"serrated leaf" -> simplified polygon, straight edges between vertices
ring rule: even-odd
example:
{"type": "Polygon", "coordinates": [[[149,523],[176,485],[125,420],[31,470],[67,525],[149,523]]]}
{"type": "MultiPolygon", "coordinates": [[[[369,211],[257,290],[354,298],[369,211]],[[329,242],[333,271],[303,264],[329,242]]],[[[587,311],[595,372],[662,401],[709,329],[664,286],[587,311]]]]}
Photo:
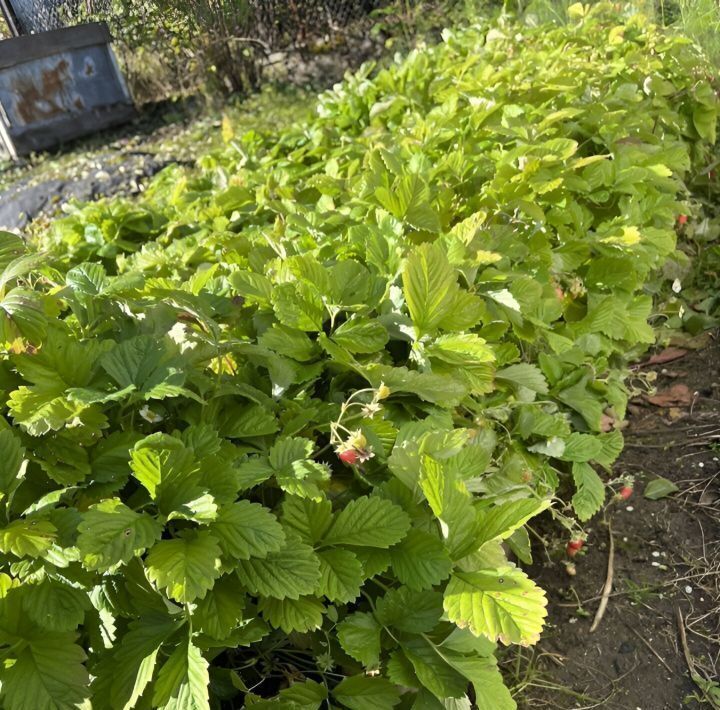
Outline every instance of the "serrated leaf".
{"type": "Polygon", "coordinates": [[[422,477],[420,482],[423,493],[440,525],[442,535],[452,559],[459,559],[477,548],[475,541],[477,530],[477,522],[470,495],[465,485],[455,473],[432,458],[425,456],[422,460],[422,477]]]}
{"type": "Polygon", "coordinates": [[[579,413],[585,420],[590,428],[594,431],[600,431],[603,412],[603,405],[598,398],[589,392],[587,388],[587,379],[583,378],[582,380],[558,393],[557,397],[562,402],[579,413]]]}
{"type": "Polygon", "coordinates": [[[131,454],[131,468],[136,479],[144,486],[167,520],[184,519],[205,523],[213,520],[217,513],[217,506],[213,497],[206,488],[200,468],[192,450],[185,447],[180,440],[175,437],[164,435],[152,435],[137,442],[131,454]]]}
{"type": "Polygon", "coordinates": [[[20,425],[30,436],[41,436],[51,431],[56,431],[61,429],[84,408],[80,405],[75,405],[68,401],[66,396],[58,389],[43,389],[22,386],[10,393],[8,404],[9,410],[16,424],[20,425]]]}
{"type": "Polygon", "coordinates": [[[86,592],[50,579],[46,579],[40,583],[23,585],[22,605],[25,612],[29,618],[41,628],[51,631],[73,631],[82,623],[85,616],[85,611],[91,606],[86,592]]]}
{"type": "Polygon", "coordinates": [[[107,284],[107,277],[106,272],[102,264],[85,262],[69,270],[66,275],[66,284],[77,294],[93,297],[100,295],[107,284]]]}
{"type": "Polygon", "coordinates": [[[28,643],[18,654],[14,664],[2,671],[2,686],[5,710],[75,710],[83,704],[89,693],[89,676],[84,666],[85,654],[80,646],[74,643],[74,633],[60,633],[44,632],[41,637],[28,643]]]}
{"type": "Polygon", "coordinates": [[[295,496],[287,496],[284,501],[282,509],[283,513],[282,518],[284,524],[292,528],[294,532],[300,535],[303,542],[313,545],[321,540],[329,528],[332,522],[332,503],[327,500],[316,501],[295,496]]]}
{"type": "Polygon", "coordinates": [[[333,689],[332,694],[336,701],[349,710],[390,710],[398,704],[400,699],[400,692],[392,683],[381,677],[374,677],[358,675],[345,678],[333,689]]]}
{"type": "Polygon", "coordinates": [[[251,707],[255,710],[274,710],[279,707],[285,710],[319,710],[321,706],[328,696],[328,692],[325,686],[311,680],[291,683],[289,687],[282,689],[278,695],[271,699],[257,699],[253,696],[251,707]]]}
{"type": "Polygon", "coordinates": [[[495,361],[495,355],[491,348],[487,345],[485,340],[474,334],[450,334],[437,337],[426,349],[427,354],[451,365],[466,367],[474,367],[495,361]]]}
{"type": "Polygon", "coordinates": [[[421,688],[421,684],[415,673],[413,666],[410,661],[400,648],[390,654],[386,669],[386,673],[389,679],[398,686],[420,689],[420,693],[427,695],[423,699],[436,705],[419,705],[421,696],[419,692],[416,702],[412,706],[414,710],[417,703],[421,708],[432,708],[432,710],[437,710],[437,701],[433,695],[421,688]]]}
{"type": "Polygon", "coordinates": [[[265,458],[255,458],[240,464],[235,470],[235,476],[239,490],[248,490],[262,483],[272,477],[275,471],[265,458]]]}
{"type": "Polygon", "coordinates": [[[390,553],[386,549],[372,548],[355,548],[353,551],[360,561],[363,567],[365,577],[370,578],[381,574],[387,570],[391,563],[390,553]]]}
{"type": "Polygon", "coordinates": [[[304,680],[306,681],[294,683],[287,688],[280,691],[279,696],[283,704],[290,706],[288,710],[318,710],[323,701],[327,699],[328,695],[326,687],[321,684],[311,680],[304,680]]]}
{"type": "Polygon", "coordinates": [[[599,435],[598,438],[601,443],[601,448],[595,457],[595,461],[605,468],[609,470],[622,452],[624,445],[624,438],[620,431],[616,430],[611,432],[599,435]]]}
{"type": "Polygon", "coordinates": [[[165,615],[156,615],[139,619],[130,623],[129,629],[123,636],[112,658],[113,663],[104,670],[112,675],[110,685],[110,701],[113,709],[128,710],[134,707],[153,677],[158,652],[163,643],[180,627],[180,622],[165,615]]]}
{"type": "Polygon", "coordinates": [[[418,529],[411,529],[405,538],[390,550],[393,570],[399,581],[414,590],[420,590],[429,589],[446,579],[449,575],[452,567],[452,563],[441,540],[436,536],[418,529]]]}
{"type": "Polygon", "coordinates": [[[169,597],[181,603],[190,602],[203,597],[213,585],[220,572],[220,558],[221,550],[218,542],[208,531],[186,531],[175,539],[159,541],[151,550],[146,560],[148,579],[162,589],[165,589],[169,597]]]}
{"type": "Polygon", "coordinates": [[[270,552],[265,559],[253,558],[249,560],[241,560],[236,571],[241,582],[251,593],[278,599],[297,599],[301,596],[312,594],[317,586],[320,576],[320,563],[318,557],[309,546],[295,540],[288,540],[284,548],[277,552],[270,552]]]}
{"type": "Polygon", "coordinates": [[[390,626],[404,632],[417,634],[430,632],[438,625],[443,613],[442,593],[433,591],[415,591],[406,587],[400,587],[388,591],[383,597],[377,600],[376,609],[376,616],[379,622],[385,626],[390,626]],[[412,609],[412,613],[407,612],[412,609]]]}
{"type": "Polygon", "coordinates": [[[137,513],[126,506],[119,499],[113,498],[91,506],[82,516],[82,521],[78,527],[77,545],[86,567],[92,570],[107,570],[120,563],[127,563],[135,556],[140,555],[160,538],[162,531],[160,523],[145,513],[137,513]]]}
{"type": "Polygon", "coordinates": [[[314,286],[305,280],[295,282],[275,284],[272,289],[272,304],[279,321],[286,326],[302,331],[311,332],[318,332],[322,330],[323,323],[327,315],[320,293],[314,286]]]}
{"type": "Polygon", "coordinates": [[[304,596],[297,599],[286,598],[282,599],[272,598],[261,598],[258,605],[258,609],[269,624],[287,633],[298,632],[303,633],[320,628],[323,619],[324,607],[321,601],[315,597],[309,596],[304,596]]]}
{"type": "Polygon", "coordinates": [[[307,459],[311,454],[314,447],[313,442],[308,439],[300,437],[290,437],[277,440],[270,449],[269,458],[269,463],[277,472],[297,461],[307,459]]]}
{"type": "Polygon", "coordinates": [[[422,685],[440,700],[465,697],[467,689],[467,679],[446,662],[444,653],[438,651],[434,644],[423,638],[414,638],[403,644],[403,652],[411,663],[416,676],[422,685]]]}
{"type": "Polygon", "coordinates": [[[25,451],[15,433],[10,429],[2,429],[0,433],[0,491],[5,496],[14,486],[22,467],[25,451]]]}
{"type": "Polygon", "coordinates": [[[457,289],[456,275],[441,248],[434,244],[424,244],[415,249],[407,260],[403,273],[403,289],[410,314],[418,336],[433,332],[437,326],[449,313],[453,303],[457,289]]]}
{"type": "Polygon", "coordinates": [[[381,627],[370,612],[356,612],[347,616],[337,627],[338,640],[344,651],[368,668],[374,668],[379,665],[381,648],[381,627]]]}
{"type": "Polygon", "coordinates": [[[320,561],[320,581],[315,592],[320,596],[325,596],[331,601],[341,603],[348,603],[354,601],[360,594],[361,585],[364,580],[363,567],[355,555],[348,550],[336,549],[321,550],[317,553],[320,561]]]}
{"type": "Polygon", "coordinates": [[[202,632],[220,641],[230,635],[242,618],[245,607],[245,597],[240,588],[234,575],[228,575],[219,579],[201,600],[197,602],[193,617],[193,626],[197,625],[202,632]]]}
{"type": "Polygon", "coordinates": [[[318,350],[317,346],[304,332],[276,323],[258,338],[259,344],[276,352],[302,362],[310,360],[317,354],[318,350]]]}
{"type": "Polygon", "coordinates": [[[323,496],[322,484],[330,479],[330,471],[327,465],[307,460],[295,461],[276,472],[275,477],[280,488],[289,494],[306,498],[316,501],[322,500],[323,496]]]}
{"type": "Polygon", "coordinates": [[[428,372],[419,372],[402,367],[392,367],[384,365],[371,364],[364,368],[366,376],[376,389],[382,382],[394,393],[402,392],[414,394],[426,401],[448,408],[458,405],[468,392],[468,387],[461,381],[449,375],[439,374],[428,372]]]}
{"type": "Polygon", "coordinates": [[[496,539],[504,540],[524,524],[550,506],[550,500],[527,500],[511,501],[478,511],[478,534],[477,541],[479,546],[496,539]]]}
{"type": "Polygon", "coordinates": [[[532,364],[524,363],[520,363],[498,370],[495,374],[496,379],[507,382],[516,387],[523,387],[540,394],[548,394],[548,388],[547,381],[539,368],[532,364]]]}
{"type": "Polygon", "coordinates": [[[269,306],[272,297],[273,285],[271,281],[263,275],[249,271],[235,271],[230,275],[229,280],[235,292],[251,301],[262,305],[269,306]]]}
{"type": "Polygon", "coordinates": [[[545,594],[520,570],[510,567],[480,570],[475,572],[457,572],[453,574],[444,594],[444,607],[450,620],[462,628],[467,627],[473,634],[486,636],[492,640],[499,640],[505,644],[514,643],[522,645],[531,645],[537,642],[547,613],[545,594]]]}
{"type": "Polygon", "coordinates": [[[587,462],[595,459],[602,454],[603,446],[602,440],[597,436],[574,432],[570,436],[565,439],[565,446],[561,458],[566,461],[577,462],[587,462]]]}
{"type": "Polygon", "coordinates": [[[379,321],[355,316],[339,326],[332,334],[332,339],[339,345],[352,353],[374,353],[383,349],[389,339],[388,331],[379,321]]]}
{"type": "Polygon", "coordinates": [[[381,187],[376,192],[376,196],[382,206],[389,210],[393,215],[416,229],[425,231],[440,232],[440,221],[437,213],[431,204],[431,195],[429,187],[417,172],[400,176],[391,189],[381,187]]]}
{"type": "Polygon", "coordinates": [[[486,295],[496,302],[510,309],[519,313],[521,310],[521,306],[513,294],[507,288],[495,291],[488,291],[486,295]]]}
{"type": "Polygon", "coordinates": [[[580,521],[587,521],[601,509],[605,499],[606,488],[599,476],[589,464],[580,462],[572,465],[572,473],[576,489],[572,499],[573,508],[580,521]]]}
{"type": "Polygon", "coordinates": [[[45,519],[30,517],[25,519],[19,519],[12,522],[0,531],[0,551],[22,557],[26,556],[35,558],[43,555],[52,545],[55,540],[57,531],[54,525],[45,519]]]}
{"type": "Polygon", "coordinates": [[[160,669],[154,684],[152,701],[153,706],[165,710],[210,710],[208,686],[210,681],[208,670],[208,662],[202,655],[200,649],[193,645],[192,641],[188,638],[179,645],[160,669]]]}
{"type": "Polygon", "coordinates": [[[46,336],[48,323],[39,294],[28,289],[14,288],[5,295],[0,302],[0,341],[7,346],[17,339],[22,338],[35,345],[39,345],[46,336]]]}
{"type": "Polygon", "coordinates": [[[389,501],[379,498],[363,496],[352,501],[336,515],[330,528],[323,538],[324,545],[345,545],[367,547],[388,548],[397,543],[403,538],[410,527],[410,520],[403,510],[389,501]]]}
{"type": "Polygon", "coordinates": [[[250,404],[240,407],[234,407],[228,410],[226,420],[220,423],[220,432],[222,436],[229,438],[245,438],[270,435],[278,431],[279,426],[274,414],[265,407],[258,404],[250,404]]]}
{"type": "Polygon", "coordinates": [[[512,553],[522,562],[527,565],[532,564],[532,549],[528,531],[524,526],[514,531],[511,536],[507,539],[507,543],[512,553]]]}
{"type": "Polygon", "coordinates": [[[210,531],[218,541],[224,555],[231,560],[247,560],[253,557],[266,557],[268,553],[281,550],[285,542],[285,535],[280,524],[272,513],[262,505],[245,500],[240,501],[221,508],[216,519],[210,526],[210,531]]]}
{"type": "Polygon", "coordinates": [[[443,658],[451,667],[472,683],[475,693],[475,705],[478,710],[516,710],[517,705],[504,681],[503,677],[494,658],[480,658],[475,655],[467,656],[455,653],[442,651],[443,658]]]}
{"type": "Polygon", "coordinates": [[[138,336],[123,341],[112,350],[101,357],[100,363],[104,370],[113,378],[120,388],[128,388],[132,386],[146,397],[163,399],[165,395],[161,388],[165,386],[183,387],[185,377],[183,372],[176,367],[163,346],[162,342],[150,336],[138,336]],[[152,391],[157,388],[155,395],[152,391]]]}

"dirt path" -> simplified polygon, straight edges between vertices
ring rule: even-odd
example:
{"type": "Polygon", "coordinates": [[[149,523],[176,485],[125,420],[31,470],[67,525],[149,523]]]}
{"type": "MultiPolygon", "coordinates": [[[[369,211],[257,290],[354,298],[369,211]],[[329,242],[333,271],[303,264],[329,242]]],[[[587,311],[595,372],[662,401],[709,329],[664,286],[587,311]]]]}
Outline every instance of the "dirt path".
{"type": "MultiPolygon", "coordinates": [[[[576,557],[577,576],[569,577],[564,570],[564,541],[557,541],[548,558],[539,550],[531,574],[548,592],[550,610],[548,630],[538,647],[513,660],[509,669],[519,687],[525,687],[522,708],[604,708],[608,710],[663,710],[702,706],[695,698],[683,704],[689,696],[702,696],[702,691],[690,678],[679,630],[678,610],[682,616],[689,656],[698,673],[708,680],[720,681],[720,525],[720,344],[716,341],[705,348],[668,363],[642,368],[638,372],[657,371],[657,391],[665,396],[654,406],[641,397],[630,408],[625,451],[615,467],[614,476],[635,475],[635,494],[626,502],[614,503],[608,510],[614,541],[614,585],[605,616],[594,634],[589,633],[606,577],[608,557],[608,530],[599,517],[588,525],[587,554],[576,557]],[[672,480],[679,492],[655,502],[642,496],[647,483],[658,476],[672,480]]],[[[720,708],[720,686],[716,686],[716,699],[720,708]]]]}

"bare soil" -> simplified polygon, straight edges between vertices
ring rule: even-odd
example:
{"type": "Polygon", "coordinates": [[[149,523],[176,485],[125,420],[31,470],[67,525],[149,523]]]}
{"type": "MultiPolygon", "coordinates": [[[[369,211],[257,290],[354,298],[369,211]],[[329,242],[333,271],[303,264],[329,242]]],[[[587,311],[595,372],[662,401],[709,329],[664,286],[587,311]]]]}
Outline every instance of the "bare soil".
{"type": "Polygon", "coordinates": [[[689,657],[697,673],[707,681],[719,681],[720,644],[720,343],[710,337],[708,346],[669,363],[637,368],[636,373],[657,372],[656,390],[661,394],[678,385],[686,385],[688,397],[680,406],[666,407],[650,404],[645,397],[636,399],[629,409],[625,451],[614,467],[613,476],[634,475],[636,489],[628,501],[613,502],[606,510],[614,541],[614,582],[607,610],[596,632],[589,633],[607,575],[609,531],[601,515],[589,522],[587,548],[575,558],[577,573],[573,578],[565,572],[565,540],[557,540],[546,555],[539,544],[531,574],[548,592],[549,614],[547,630],[538,646],[509,660],[506,667],[515,682],[520,708],[636,710],[663,710],[713,706],[690,676],[679,627],[681,614],[689,657]],[[679,491],[656,502],[643,497],[645,485],[659,475],[676,483],[679,491]]]}

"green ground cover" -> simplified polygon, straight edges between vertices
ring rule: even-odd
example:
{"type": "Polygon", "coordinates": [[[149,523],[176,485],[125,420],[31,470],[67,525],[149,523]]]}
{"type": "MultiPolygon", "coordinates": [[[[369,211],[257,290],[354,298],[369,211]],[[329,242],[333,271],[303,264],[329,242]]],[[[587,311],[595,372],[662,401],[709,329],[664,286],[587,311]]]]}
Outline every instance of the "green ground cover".
{"type": "Polygon", "coordinates": [[[653,344],[653,295],[669,285],[661,267],[676,256],[676,220],[687,208],[685,178],[707,165],[715,136],[717,99],[703,60],[686,39],[666,34],[639,16],[620,22],[609,7],[573,8],[569,25],[532,28],[506,20],[445,32],[442,45],[419,48],[376,74],[364,68],[318,100],[316,117],[280,132],[224,128],[225,145],[201,157],[196,168],[172,167],[159,174],[139,200],[116,199],[87,205],[38,234],[30,249],[14,235],[3,234],[0,253],[2,376],[6,407],[3,430],[0,631],[3,705],[9,710],[84,707],[205,709],[226,703],[257,708],[514,708],[494,659],[495,644],[534,644],[546,616],[544,594],[519,567],[531,558],[526,522],[547,508],[573,535],[604,504],[608,469],[621,450],[628,359],[653,344]]]}

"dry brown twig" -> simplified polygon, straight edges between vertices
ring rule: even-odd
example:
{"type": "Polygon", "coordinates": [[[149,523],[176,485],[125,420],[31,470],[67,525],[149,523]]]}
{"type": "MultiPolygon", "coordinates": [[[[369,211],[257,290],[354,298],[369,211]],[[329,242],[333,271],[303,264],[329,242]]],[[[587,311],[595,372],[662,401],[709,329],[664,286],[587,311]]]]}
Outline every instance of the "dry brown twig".
{"type": "Polygon", "coordinates": [[[683,616],[679,605],[676,605],[675,611],[681,645],[687,666],[692,680],[701,692],[704,700],[709,703],[711,707],[720,710],[720,706],[717,703],[705,690],[699,681],[705,680],[697,670],[689,649],[683,616]]]}
{"type": "Polygon", "coordinates": [[[608,557],[607,574],[600,601],[595,617],[590,629],[590,633],[593,633],[598,627],[605,613],[612,589],[614,573],[614,541],[612,533],[611,521],[607,521],[609,542],[608,557]]]}
{"type": "Polygon", "coordinates": [[[672,675],[673,671],[667,663],[653,647],[647,639],[643,636],[633,627],[628,624],[625,624],[628,629],[640,639],[640,640],[648,649],[661,663],[668,671],[672,675]]]}

